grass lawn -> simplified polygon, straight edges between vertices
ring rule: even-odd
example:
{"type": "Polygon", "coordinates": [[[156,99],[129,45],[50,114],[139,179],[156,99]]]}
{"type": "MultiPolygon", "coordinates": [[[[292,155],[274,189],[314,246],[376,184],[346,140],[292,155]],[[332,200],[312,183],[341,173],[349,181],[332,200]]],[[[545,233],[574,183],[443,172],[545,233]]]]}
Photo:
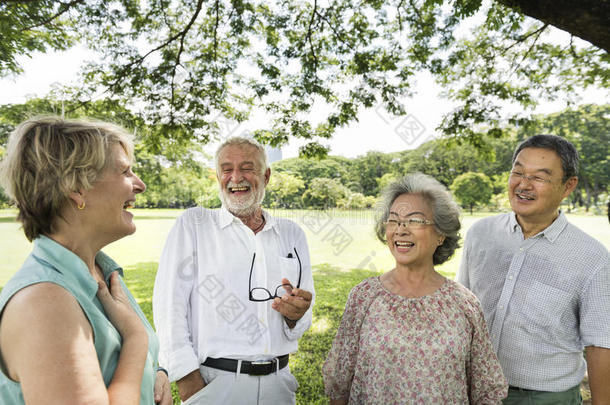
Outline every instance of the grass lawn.
{"type": "MultiPolygon", "coordinates": [[[[300,385],[297,395],[297,403],[304,405],[329,403],[324,395],[321,374],[321,366],[327,354],[340,321],[349,290],[364,279],[381,273],[393,268],[393,259],[385,246],[375,238],[373,231],[374,213],[370,211],[272,211],[273,215],[291,218],[302,226],[307,235],[312,259],[317,296],[312,327],[299,342],[300,350],[290,358],[290,366],[300,385]]],[[[134,210],[138,230],[134,235],[120,240],[103,250],[124,267],[127,284],[152,324],[152,290],[159,257],[166,236],[181,210],[134,210]]],[[[31,249],[18,224],[14,222],[15,211],[0,211],[0,255],[3,259],[0,265],[0,288],[19,267],[31,249]]],[[[570,221],[596,238],[610,248],[610,227],[605,216],[568,215],[570,221]]],[[[459,250],[453,259],[438,269],[448,277],[453,277],[458,268],[461,255],[459,250]]],[[[463,216],[463,234],[477,220],[489,214],[476,214],[463,216]]],[[[174,403],[180,404],[176,393],[174,403]]]]}
{"type": "MultiPolygon", "coordinates": [[[[345,270],[357,268],[383,272],[392,268],[394,263],[393,259],[385,245],[378,241],[374,234],[373,227],[375,211],[341,211],[271,210],[273,215],[289,218],[300,224],[306,233],[313,265],[326,264],[345,270]]],[[[134,209],[137,232],[108,246],[103,250],[124,267],[144,262],[158,262],[165,239],[176,218],[183,210],[168,210],[134,209]]],[[[16,210],[0,210],[0,286],[4,285],[19,268],[31,249],[31,245],[24,236],[19,224],[14,221],[16,210]]],[[[568,215],[569,220],[610,248],[610,227],[605,216],[568,215]]],[[[457,270],[461,256],[460,249],[452,259],[438,268],[443,274],[452,277],[457,270]]],[[[474,221],[490,214],[475,213],[474,215],[466,214],[462,217],[463,236],[474,221]]]]}

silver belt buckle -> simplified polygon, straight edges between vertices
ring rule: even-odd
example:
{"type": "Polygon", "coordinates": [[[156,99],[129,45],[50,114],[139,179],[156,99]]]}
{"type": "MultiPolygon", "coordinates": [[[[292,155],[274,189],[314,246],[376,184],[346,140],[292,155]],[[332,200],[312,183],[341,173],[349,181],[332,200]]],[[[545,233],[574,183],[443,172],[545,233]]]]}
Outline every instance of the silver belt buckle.
{"type": "Polygon", "coordinates": [[[261,360],[259,361],[254,361],[250,362],[250,363],[252,367],[250,374],[251,375],[262,376],[270,374],[265,366],[269,366],[269,365],[273,364],[273,362],[268,360],[261,360]],[[257,366],[259,366],[262,368],[257,368],[257,366]]]}
{"type": "Polygon", "coordinates": [[[253,365],[263,365],[272,364],[273,362],[274,361],[266,360],[260,360],[258,361],[251,361],[250,363],[253,365]]]}

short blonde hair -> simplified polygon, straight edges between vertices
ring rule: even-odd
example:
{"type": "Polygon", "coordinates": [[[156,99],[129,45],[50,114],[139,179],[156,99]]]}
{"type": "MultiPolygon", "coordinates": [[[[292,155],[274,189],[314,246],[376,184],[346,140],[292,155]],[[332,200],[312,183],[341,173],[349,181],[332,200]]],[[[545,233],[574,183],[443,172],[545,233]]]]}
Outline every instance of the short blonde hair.
{"type": "Polygon", "coordinates": [[[7,194],[15,203],[19,211],[17,219],[22,223],[25,235],[31,241],[40,236],[53,233],[56,221],[61,216],[70,192],[90,189],[100,174],[108,164],[110,148],[116,144],[121,145],[130,160],[133,161],[133,137],[122,128],[109,123],[80,120],[67,120],[57,116],[43,116],[30,119],[20,124],[10,135],[6,154],[0,165],[0,180],[7,194]]]}

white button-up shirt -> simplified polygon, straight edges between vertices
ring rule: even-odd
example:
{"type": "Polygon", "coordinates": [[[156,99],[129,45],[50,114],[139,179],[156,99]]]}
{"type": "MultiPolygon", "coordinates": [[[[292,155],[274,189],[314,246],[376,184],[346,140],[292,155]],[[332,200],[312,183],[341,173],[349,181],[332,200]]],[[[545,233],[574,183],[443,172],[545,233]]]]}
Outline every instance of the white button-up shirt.
{"type": "Polygon", "coordinates": [[[562,212],[549,227],[536,235],[525,239],[513,212],[481,219],[471,227],[466,238],[458,281],[471,290],[480,299],[495,350],[510,385],[542,391],[564,391],[580,383],[586,370],[586,363],[582,353],[584,346],[610,347],[610,255],[603,245],[567,221],[562,212]]]}
{"type": "Polygon", "coordinates": [[[212,210],[197,207],[186,210],[178,219],[170,232],[161,256],[153,294],[153,316],[160,342],[159,364],[168,369],[171,382],[177,380],[198,368],[207,357],[252,360],[267,359],[296,351],[298,347],[298,340],[311,325],[313,300],[310,307],[293,329],[288,328],[281,314],[271,308],[272,301],[258,302],[249,301],[249,278],[253,257],[256,252],[252,273],[252,287],[265,287],[273,294],[283,278],[287,278],[295,288],[299,277],[299,256],[301,264],[301,289],[314,293],[309,253],[305,234],[299,226],[290,220],[274,217],[264,212],[266,223],[262,231],[256,234],[224,208],[212,210]]]}

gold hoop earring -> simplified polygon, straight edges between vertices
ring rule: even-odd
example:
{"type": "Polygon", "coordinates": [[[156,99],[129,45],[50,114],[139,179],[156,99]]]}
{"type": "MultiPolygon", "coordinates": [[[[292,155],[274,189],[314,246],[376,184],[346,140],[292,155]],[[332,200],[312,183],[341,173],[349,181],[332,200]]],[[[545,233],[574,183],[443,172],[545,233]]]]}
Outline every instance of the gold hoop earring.
{"type": "Polygon", "coordinates": [[[85,206],[85,202],[83,202],[83,203],[77,206],[78,210],[84,210],[85,206]]]}

